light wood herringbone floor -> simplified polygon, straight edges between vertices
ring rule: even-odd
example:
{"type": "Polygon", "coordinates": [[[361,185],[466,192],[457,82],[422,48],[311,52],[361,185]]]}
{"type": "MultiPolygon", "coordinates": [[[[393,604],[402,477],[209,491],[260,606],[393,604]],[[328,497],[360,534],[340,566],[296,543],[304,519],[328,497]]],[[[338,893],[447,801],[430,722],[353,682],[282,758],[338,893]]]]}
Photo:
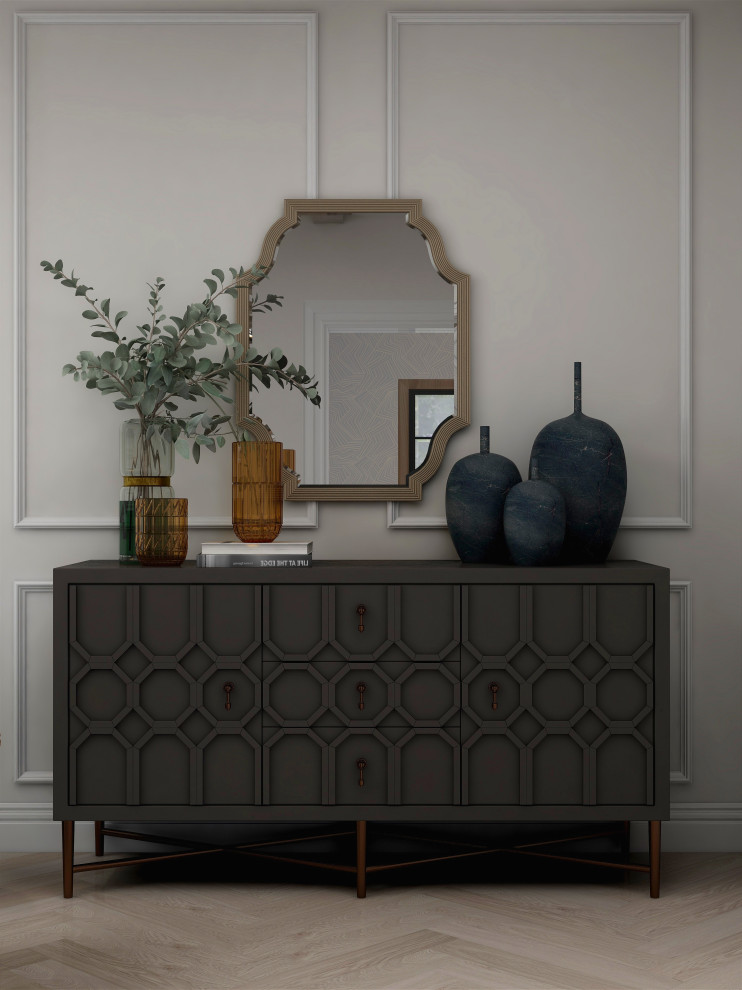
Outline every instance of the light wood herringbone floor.
{"type": "Polygon", "coordinates": [[[408,885],[399,874],[394,885],[370,884],[368,899],[358,901],[350,887],[325,884],[326,875],[303,875],[300,884],[264,875],[257,883],[229,873],[230,865],[197,873],[185,863],[177,869],[137,868],[76,875],[74,899],[62,900],[60,858],[50,854],[0,856],[0,987],[4,990],[48,988],[219,990],[314,990],[318,988],[415,988],[421,990],[476,988],[603,990],[618,988],[705,990],[742,989],[742,854],[675,854],[664,856],[661,899],[649,900],[646,877],[632,877],[629,882],[478,882],[470,876],[463,882],[408,885]]]}

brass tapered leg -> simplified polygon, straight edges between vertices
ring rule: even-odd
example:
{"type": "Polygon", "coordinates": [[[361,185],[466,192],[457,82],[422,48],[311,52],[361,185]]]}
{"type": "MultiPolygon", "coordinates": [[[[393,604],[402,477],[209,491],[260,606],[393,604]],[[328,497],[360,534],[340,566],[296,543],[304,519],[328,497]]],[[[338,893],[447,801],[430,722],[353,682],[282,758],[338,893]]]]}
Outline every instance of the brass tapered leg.
{"type": "Polygon", "coordinates": [[[64,820],[62,824],[63,879],[63,894],[64,898],[71,898],[73,895],[73,870],[74,848],[74,831],[75,825],[74,821],[64,820]]]}
{"type": "Polygon", "coordinates": [[[655,898],[659,898],[660,882],[660,857],[661,835],[661,821],[655,820],[649,822],[649,847],[650,869],[650,897],[655,898]]]}
{"type": "Polygon", "coordinates": [[[366,898],[366,839],[367,825],[366,821],[357,821],[356,826],[356,867],[357,889],[357,898],[366,898]]]}
{"type": "Polygon", "coordinates": [[[95,821],[94,825],[95,827],[95,855],[100,857],[104,855],[104,837],[102,833],[103,821],[95,821]]]}

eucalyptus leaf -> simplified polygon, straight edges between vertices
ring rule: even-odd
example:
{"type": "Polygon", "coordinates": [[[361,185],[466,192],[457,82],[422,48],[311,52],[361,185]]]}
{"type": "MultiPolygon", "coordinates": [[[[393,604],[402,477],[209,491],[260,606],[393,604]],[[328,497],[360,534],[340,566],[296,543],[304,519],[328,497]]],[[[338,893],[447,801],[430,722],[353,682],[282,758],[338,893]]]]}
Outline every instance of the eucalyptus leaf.
{"type": "MultiPolygon", "coordinates": [[[[61,372],[106,395],[112,395],[115,409],[133,410],[141,417],[146,437],[159,433],[172,439],[182,456],[189,456],[189,437],[192,441],[194,461],[199,459],[201,445],[213,451],[225,444],[225,430],[237,438],[249,437],[249,432],[235,423],[223,410],[221,405],[235,401],[226,391],[230,379],[247,381],[250,390],[261,384],[268,389],[273,381],[282,388],[297,389],[313,404],[320,405],[317,384],[302,366],[291,365],[278,347],[263,355],[251,346],[247,352],[238,338],[244,330],[218,305],[219,296],[238,297],[237,284],[246,289],[266,276],[266,266],[230,268],[232,282],[226,282],[223,268],[211,269],[212,278],[203,279],[210,293],[205,300],[188,304],[183,317],[165,316],[161,295],[166,283],[160,276],[148,284],[148,317],[136,327],[139,335],[128,340],[114,331],[128,311],[119,311],[110,325],[110,298],[99,303],[89,295],[94,289],[83,284],[74,270],[67,276],[61,259],[53,265],[46,260],[39,263],[44,270],[94,307],[83,311],[83,318],[93,321],[90,335],[117,345],[99,355],[89,350],[80,351],[76,358],[80,365],[65,364],[61,372]],[[220,361],[194,355],[198,351],[222,341],[224,353],[220,361]],[[188,418],[178,415],[178,400],[196,404],[198,410],[188,418]],[[204,410],[201,404],[213,401],[219,412],[204,410]]],[[[281,306],[283,297],[270,292],[262,301],[252,294],[253,309],[269,312],[272,306],[281,306]]]]}

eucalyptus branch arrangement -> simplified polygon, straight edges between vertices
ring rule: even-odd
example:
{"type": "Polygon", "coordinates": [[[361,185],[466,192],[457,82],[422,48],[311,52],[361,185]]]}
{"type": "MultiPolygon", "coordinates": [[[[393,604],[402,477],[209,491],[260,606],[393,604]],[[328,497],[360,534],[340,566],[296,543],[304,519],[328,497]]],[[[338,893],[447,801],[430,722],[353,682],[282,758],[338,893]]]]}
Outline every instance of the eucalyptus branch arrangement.
{"type": "MultiPolygon", "coordinates": [[[[148,439],[156,432],[173,442],[176,450],[187,459],[191,447],[194,460],[198,463],[202,446],[213,452],[226,444],[225,431],[238,441],[252,438],[248,430],[235,423],[224,406],[234,401],[226,392],[231,379],[247,380],[251,391],[258,383],[268,389],[272,383],[301,393],[311,404],[319,406],[321,401],[316,382],[303,366],[290,364],[279,347],[262,356],[254,346],[246,351],[239,339],[243,326],[232,322],[216,302],[222,295],[237,297],[239,284],[249,277],[261,277],[265,271],[256,266],[249,270],[230,268],[231,280],[219,269],[212,269],[212,278],[203,279],[209,293],[202,301],[189,304],[182,317],[166,317],[161,299],[166,282],[159,276],[150,285],[146,322],[136,326],[136,334],[127,338],[119,332],[126,310],[111,315],[110,299],[98,300],[92,287],[85,284],[72,271],[68,274],[61,259],[54,264],[42,260],[41,267],[85,301],[82,317],[92,322],[91,336],[109,341],[114,347],[98,355],[90,350],[79,351],[75,364],[65,364],[63,373],[86,383],[86,387],[114,397],[115,408],[134,411],[141,421],[142,433],[148,439]],[[208,400],[217,411],[197,411],[185,416],[180,403],[208,400]],[[224,352],[220,361],[197,354],[206,347],[223,343],[224,352]]],[[[282,305],[283,296],[268,294],[261,300],[250,285],[252,312],[265,312],[282,305]]]]}

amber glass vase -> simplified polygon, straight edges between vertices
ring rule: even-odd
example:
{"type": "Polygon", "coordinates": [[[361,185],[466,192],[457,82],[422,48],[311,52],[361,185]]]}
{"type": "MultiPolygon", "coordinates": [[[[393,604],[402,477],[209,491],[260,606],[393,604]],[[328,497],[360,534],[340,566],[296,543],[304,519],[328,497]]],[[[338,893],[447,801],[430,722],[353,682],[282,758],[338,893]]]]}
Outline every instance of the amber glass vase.
{"type": "Polygon", "coordinates": [[[272,542],[279,534],[282,523],[283,493],[281,481],[282,461],[282,443],[270,441],[242,441],[232,443],[232,512],[233,528],[237,537],[244,542],[272,542]]]}
{"type": "Polygon", "coordinates": [[[188,500],[184,498],[140,497],[135,500],[135,546],[137,559],[142,565],[157,566],[179,566],[186,558],[188,547],[188,500]]]}

